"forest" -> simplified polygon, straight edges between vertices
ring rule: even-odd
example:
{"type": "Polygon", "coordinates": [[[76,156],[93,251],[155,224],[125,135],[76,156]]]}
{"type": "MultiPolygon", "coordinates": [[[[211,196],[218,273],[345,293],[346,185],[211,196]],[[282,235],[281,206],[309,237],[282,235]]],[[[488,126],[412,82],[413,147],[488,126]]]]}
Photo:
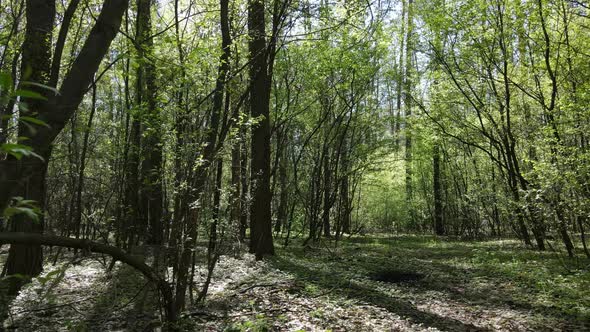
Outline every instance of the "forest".
{"type": "Polygon", "coordinates": [[[590,331],[590,107],[590,2],[583,0],[0,0],[0,331],[590,331]]]}

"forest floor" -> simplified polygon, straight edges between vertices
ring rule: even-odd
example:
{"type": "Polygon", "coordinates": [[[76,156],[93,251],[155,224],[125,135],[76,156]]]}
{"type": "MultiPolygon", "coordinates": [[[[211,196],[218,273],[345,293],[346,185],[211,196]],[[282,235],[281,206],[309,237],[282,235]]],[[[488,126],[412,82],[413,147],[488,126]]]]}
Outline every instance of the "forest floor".
{"type": "MultiPolygon", "coordinates": [[[[331,241],[304,247],[297,240],[287,248],[277,247],[277,257],[258,263],[249,254],[238,258],[228,255],[221,256],[205,304],[191,306],[181,321],[187,331],[501,331],[590,331],[590,261],[585,259],[568,259],[558,254],[524,249],[516,240],[501,240],[469,242],[422,236],[369,236],[356,237],[339,242],[337,247],[331,241]]],[[[152,289],[136,271],[118,263],[111,272],[107,272],[108,260],[98,256],[78,258],[71,253],[65,253],[54,266],[51,261],[46,266],[43,275],[27,286],[12,303],[4,327],[9,331],[158,331],[161,325],[158,319],[157,300],[152,289]]],[[[196,271],[195,294],[206,276],[206,270],[202,267],[196,271]]],[[[0,262],[6,257],[0,253],[0,262]]]]}

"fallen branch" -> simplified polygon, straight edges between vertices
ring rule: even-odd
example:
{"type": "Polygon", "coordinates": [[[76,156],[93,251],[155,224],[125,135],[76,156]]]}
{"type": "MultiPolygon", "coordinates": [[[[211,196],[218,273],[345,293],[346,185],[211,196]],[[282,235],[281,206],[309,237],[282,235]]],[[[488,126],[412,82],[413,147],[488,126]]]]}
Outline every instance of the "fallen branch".
{"type": "Polygon", "coordinates": [[[60,308],[83,302],[94,298],[94,296],[93,296],[82,299],[61,304],[43,307],[40,308],[28,309],[21,310],[13,313],[15,315],[26,313],[49,311],[60,308]]]}
{"type": "Polygon", "coordinates": [[[245,288],[239,291],[240,294],[246,293],[246,292],[255,288],[272,287],[281,285],[281,283],[268,283],[266,284],[256,284],[245,288]]]}
{"type": "Polygon", "coordinates": [[[321,293],[317,295],[312,296],[311,298],[317,298],[327,295],[331,293],[336,289],[334,288],[332,288],[328,290],[321,293]]]}
{"type": "Polygon", "coordinates": [[[60,236],[46,235],[35,233],[13,232],[0,232],[0,245],[5,244],[36,245],[40,245],[64,247],[78,249],[90,252],[106,254],[110,256],[114,259],[122,262],[134,268],[143,274],[149,280],[155,283],[163,298],[165,303],[166,319],[171,322],[176,320],[177,316],[172,290],[167,281],[156,272],[153,268],[146,264],[141,259],[127,253],[119,248],[112,246],[83,239],[78,239],[60,236]]]}

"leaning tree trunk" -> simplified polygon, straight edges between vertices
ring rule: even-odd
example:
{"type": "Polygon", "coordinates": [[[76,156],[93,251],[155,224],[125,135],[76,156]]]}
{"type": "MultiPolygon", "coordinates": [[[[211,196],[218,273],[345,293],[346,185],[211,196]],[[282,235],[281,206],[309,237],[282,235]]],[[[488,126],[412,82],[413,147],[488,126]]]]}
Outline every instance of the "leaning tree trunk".
{"type": "Polygon", "coordinates": [[[155,284],[161,295],[164,303],[165,317],[168,322],[172,323],[177,320],[178,314],[173,304],[173,295],[172,290],[166,279],[159,274],[158,270],[146,265],[143,260],[127,253],[119,248],[104,244],[81,239],[77,239],[66,237],[37,234],[35,233],[15,232],[17,233],[0,233],[0,245],[5,244],[11,244],[11,246],[33,244],[37,246],[54,246],[78,249],[84,250],[86,252],[92,252],[106,254],[117,260],[129,265],[141,273],[147,279],[155,284]]]}
{"type": "MultiPolygon", "coordinates": [[[[48,126],[39,126],[34,133],[27,133],[20,130],[22,134],[29,137],[28,143],[43,160],[30,157],[19,161],[13,158],[8,158],[0,162],[0,209],[6,207],[14,196],[35,200],[43,207],[45,195],[44,184],[48,161],[51,155],[51,147],[56,137],[63,129],[79,105],[92,82],[93,77],[117,32],[120,26],[123,14],[127,8],[128,2],[119,0],[105,0],[101,11],[83,46],[64,79],[57,95],[48,96],[48,100],[37,100],[29,105],[29,109],[36,112],[39,120],[45,122],[48,126]]],[[[22,72],[31,72],[30,80],[34,80],[38,83],[44,81],[49,73],[50,41],[51,30],[53,26],[54,6],[53,1],[27,0],[27,28],[23,52],[23,68],[31,68],[22,72]]],[[[39,244],[16,243],[10,250],[6,269],[9,274],[18,273],[32,275],[37,274],[41,269],[41,249],[39,244]]],[[[13,230],[35,232],[42,231],[43,224],[42,217],[40,223],[29,220],[14,225],[13,230]]],[[[32,85],[26,89],[36,89],[32,85]]],[[[39,91],[47,96],[47,91],[39,91]]]]}

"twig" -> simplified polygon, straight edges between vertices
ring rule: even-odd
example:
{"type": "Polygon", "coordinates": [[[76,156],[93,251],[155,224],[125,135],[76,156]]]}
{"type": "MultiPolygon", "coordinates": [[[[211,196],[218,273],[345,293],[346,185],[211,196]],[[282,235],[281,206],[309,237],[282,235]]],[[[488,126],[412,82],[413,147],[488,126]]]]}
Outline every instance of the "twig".
{"type": "Polygon", "coordinates": [[[258,314],[263,313],[282,312],[296,312],[288,308],[274,308],[276,309],[271,309],[260,311],[254,311],[239,313],[234,314],[230,315],[227,315],[222,318],[227,318],[245,316],[258,314]]]}
{"type": "Polygon", "coordinates": [[[150,282],[151,281],[147,281],[132,298],[123,305],[119,307],[114,307],[118,310],[121,310],[128,306],[129,304],[133,302],[146,287],[150,282]]]}
{"type": "Polygon", "coordinates": [[[36,312],[45,311],[57,308],[63,307],[70,306],[74,304],[86,301],[90,299],[95,298],[95,296],[91,296],[93,297],[88,297],[80,300],[72,301],[67,303],[40,308],[32,309],[26,309],[12,313],[15,315],[19,315],[17,314],[36,312]]]}
{"type": "Polygon", "coordinates": [[[248,287],[239,291],[240,294],[242,294],[246,292],[255,288],[267,287],[271,287],[280,285],[280,283],[274,283],[270,284],[256,284],[248,287]]]}
{"type": "Polygon", "coordinates": [[[317,298],[327,295],[331,293],[336,289],[334,288],[332,288],[328,290],[317,295],[312,296],[311,298],[317,298]]]}

